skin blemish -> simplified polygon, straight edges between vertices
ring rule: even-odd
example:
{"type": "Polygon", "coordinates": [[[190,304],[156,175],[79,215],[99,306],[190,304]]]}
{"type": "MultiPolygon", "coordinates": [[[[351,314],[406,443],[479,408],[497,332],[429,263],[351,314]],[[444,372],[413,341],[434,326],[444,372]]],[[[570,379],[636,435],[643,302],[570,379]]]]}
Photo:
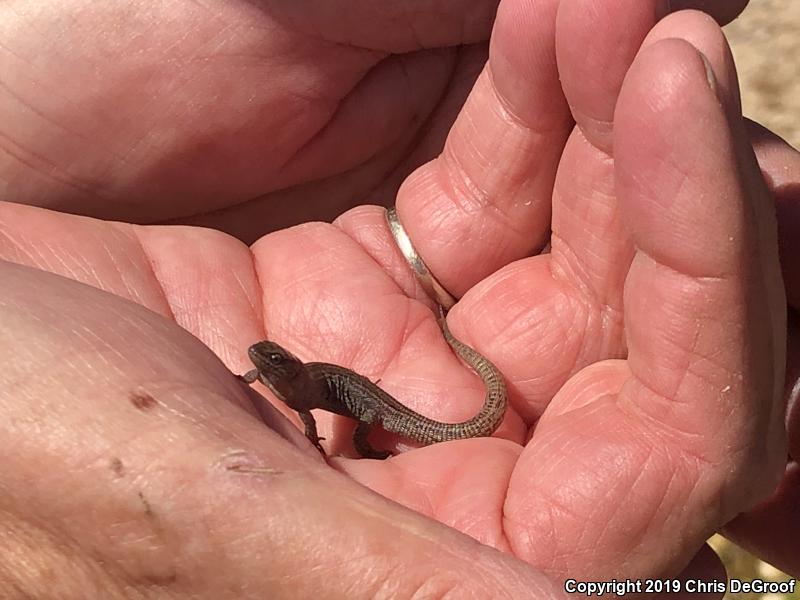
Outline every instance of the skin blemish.
{"type": "Polygon", "coordinates": [[[243,450],[232,450],[226,454],[221,458],[220,463],[226,470],[234,472],[243,473],[270,474],[282,474],[280,470],[265,466],[249,456],[247,452],[243,450]]]}
{"type": "Polygon", "coordinates": [[[144,513],[147,517],[153,519],[155,515],[151,505],[147,499],[144,496],[143,492],[139,491],[138,496],[144,508],[144,513]]]}
{"type": "Polygon", "coordinates": [[[115,457],[110,460],[109,465],[112,471],[119,477],[124,476],[125,472],[124,465],[121,459],[117,457],[115,457]]]}
{"type": "Polygon", "coordinates": [[[144,411],[150,410],[155,407],[158,403],[151,395],[140,391],[131,393],[130,400],[133,406],[139,410],[144,411]]]}

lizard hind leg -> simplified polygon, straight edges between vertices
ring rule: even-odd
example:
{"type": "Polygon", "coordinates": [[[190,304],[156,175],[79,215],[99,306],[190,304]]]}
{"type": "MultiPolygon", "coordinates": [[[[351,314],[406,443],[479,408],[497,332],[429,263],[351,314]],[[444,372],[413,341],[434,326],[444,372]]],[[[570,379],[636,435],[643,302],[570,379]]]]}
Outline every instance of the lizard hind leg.
{"type": "Polygon", "coordinates": [[[391,452],[383,450],[378,450],[372,447],[366,439],[372,426],[369,422],[360,421],[357,426],[354,433],[353,440],[354,446],[356,450],[362,457],[367,458],[383,460],[391,456],[391,452]]]}

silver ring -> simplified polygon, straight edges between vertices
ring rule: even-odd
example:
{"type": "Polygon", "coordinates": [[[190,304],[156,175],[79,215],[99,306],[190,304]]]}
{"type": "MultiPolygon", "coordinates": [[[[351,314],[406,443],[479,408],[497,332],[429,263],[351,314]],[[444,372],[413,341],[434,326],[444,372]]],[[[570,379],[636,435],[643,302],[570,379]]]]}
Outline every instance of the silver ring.
{"type": "Polygon", "coordinates": [[[398,218],[396,210],[393,206],[385,212],[387,223],[398,247],[411,268],[414,275],[429,297],[447,311],[456,303],[455,298],[438,282],[415,249],[409,237],[398,218]]]}

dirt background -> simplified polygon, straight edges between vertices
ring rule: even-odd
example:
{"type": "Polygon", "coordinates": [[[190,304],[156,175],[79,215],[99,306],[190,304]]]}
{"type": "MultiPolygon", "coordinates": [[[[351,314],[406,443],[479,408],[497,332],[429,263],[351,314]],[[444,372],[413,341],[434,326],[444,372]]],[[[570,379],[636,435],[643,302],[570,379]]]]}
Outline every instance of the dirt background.
{"type": "Polygon", "coordinates": [[[750,4],[736,21],[724,28],[733,50],[742,90],[743,110],[745,115],[761,123],[782,137],[796,148],[800,149],[800,0],[751,0],[750,4]]]}

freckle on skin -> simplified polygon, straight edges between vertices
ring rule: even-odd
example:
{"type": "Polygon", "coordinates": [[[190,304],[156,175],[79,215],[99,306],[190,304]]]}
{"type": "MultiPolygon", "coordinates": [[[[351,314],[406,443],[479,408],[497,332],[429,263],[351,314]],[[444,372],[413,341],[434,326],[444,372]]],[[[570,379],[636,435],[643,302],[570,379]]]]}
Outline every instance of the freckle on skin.
{"type": "Polygon", "coordinates": [[[121,477],[125,475],[124,465],[121,459],[117,457],[113,457],[110,462],[109,465],[111,469],[117,476],[121,477]]]}
{"type": "Polygon", "coordinates": [[[151,395],[144,392],[132,392],[130,396],[130,400],[134,407],[143,411],[149,410],[155,407],[158,403],[151,395]]]}

